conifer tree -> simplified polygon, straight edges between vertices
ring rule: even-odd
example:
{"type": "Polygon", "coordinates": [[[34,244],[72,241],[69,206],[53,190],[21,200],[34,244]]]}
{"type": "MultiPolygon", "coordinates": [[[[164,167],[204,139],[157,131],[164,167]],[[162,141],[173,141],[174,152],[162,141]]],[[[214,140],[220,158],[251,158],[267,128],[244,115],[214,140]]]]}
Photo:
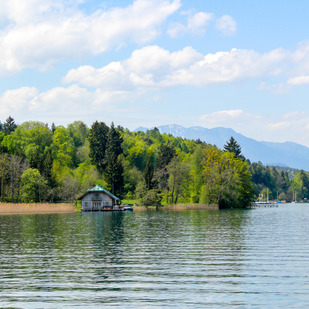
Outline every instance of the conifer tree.
{"type": "Polygon", "coordinates": [[[109,127],[103,122],[99,122],[97,121],[93,123],[89,133],[89,137],[88,140],[90,144],[90,157],[92,161],[96,166],[99,172],[102,174],[106,166],[105,154],[106,150],[107,138],[109,131],[109,127]]]}
{"type": "Polygon", "coordinates": [[[154,171],[153,165],[150,158],[148,158],[146,166],[144,172],[144,177],[146,184],[147,189],[150,190],[152,188],[153,184],[152,179],[153,179],[154,171]]]}
{"type": "Polygon", "coordinates": [[[244,159],[244,157],[241,153],[241,147],[234,138],[232,135],[230,139],[224,146],[224,151],[235,153],[236,157],[244,159]]]}
{"type": "Polygon", "coordinates": [[[51,132],[54,133],[56,129],[55,123],[53,122],[51,126],[51,132]]]}
{"type": "Polygon", "coordinates": [[[17,128],[17,126],[14,120],[10,115],[6,120],[6,121],[3,125],[3,130],[6,135],[8,135],[12,132],[17,128]]]}
{"type": "Polygon", "coordinates": [[[107,138],[105,156],[105,167],[104,174],[109,185],[111,192],[115,194],[121,195],[124,180],[123,173],[123,167],[120,155],[123,153],[122,147],[121,146],[122,142],[122,138],[119,131],[115,129],[114,124],[112,123],[108,133],[107,138]]]}

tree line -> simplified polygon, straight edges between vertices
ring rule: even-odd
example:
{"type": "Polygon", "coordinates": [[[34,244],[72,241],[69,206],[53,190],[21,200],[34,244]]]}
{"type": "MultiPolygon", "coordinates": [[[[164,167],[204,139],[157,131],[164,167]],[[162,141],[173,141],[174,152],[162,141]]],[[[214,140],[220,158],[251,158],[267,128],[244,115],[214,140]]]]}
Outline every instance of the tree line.
{"type": "Polygon", "coordinates": [[[278,197],[288,201],[292,200],[295,192],[299,198],[306,198],[309,188],[308,173],[299,170],[293,179],[284,170],[280,171],[275,168],[264,166],[260,163],[252,163],[243,157],[240,145],[231,137],[222,150],[199,140],[189,140],[161,133],[155,128],[146,132],[132,132],[120,126],[115,127],[113,123],[109,126],[103,122],[96,121],[89,127],[81,121],[76,121],[66,126],[49,125],[38,121],[27,121],[17,126],[11,116],[4,123],[0,123],[0,200],[8,202],[49,202],[72,201],[96,184],[101,185],[120,198],[135,201],[146,206],[182,203],[191,203],[218,204],[221,208],[238,207],[246,207],[267,190],[272,198],[278,197]]]}

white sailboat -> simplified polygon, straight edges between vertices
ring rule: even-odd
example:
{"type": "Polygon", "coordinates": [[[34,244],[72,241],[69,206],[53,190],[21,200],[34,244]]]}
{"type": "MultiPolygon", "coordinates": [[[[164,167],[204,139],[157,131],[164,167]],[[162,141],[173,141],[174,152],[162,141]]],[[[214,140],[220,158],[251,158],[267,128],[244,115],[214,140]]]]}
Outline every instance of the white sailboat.
{"type": "Polygon", "coordinates": [[[260,197],[260,200],[255,202],[256,205],[260,205],[271,204],[269,200],[269,190],[267,187],[267,197],[266,201],[263,201],[263,197],[264,196],[260,197]],[[262,201],[261,199],[262,197],[262,201]]]}

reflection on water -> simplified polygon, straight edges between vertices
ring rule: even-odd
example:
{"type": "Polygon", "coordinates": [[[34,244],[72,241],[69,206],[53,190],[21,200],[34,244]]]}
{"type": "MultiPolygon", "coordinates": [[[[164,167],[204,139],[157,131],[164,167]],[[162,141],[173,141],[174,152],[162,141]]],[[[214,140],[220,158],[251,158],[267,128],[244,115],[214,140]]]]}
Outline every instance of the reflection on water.
{"type": "Polygon", "coordinates": [[[0,216],[0,308],[62,308],[79,307],[84,308],[113,307],[164,307],[195,308],[200,307],[219,308],[242,307],[279,307],[298,308],[307,307],[309,303],[309,237],[308,233],[309,205],[285,205],[278,208],[224,211],[165,211],[157,212],[60,214],[32,215],[16,215],[0,216]]]}

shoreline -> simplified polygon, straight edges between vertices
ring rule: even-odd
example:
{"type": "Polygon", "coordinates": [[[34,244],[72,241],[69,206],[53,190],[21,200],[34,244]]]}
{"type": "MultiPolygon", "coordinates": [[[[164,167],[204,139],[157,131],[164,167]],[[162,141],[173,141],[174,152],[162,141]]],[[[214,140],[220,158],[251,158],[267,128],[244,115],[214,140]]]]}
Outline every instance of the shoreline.
{"type": "MultiPolygon", "coordinates": [[[[219,209],[218,205],[212,204],[196,204],[190,203],[192,204],[180,205],[179,204],[173,205],[168,205],[161,207],[158,208],[159,212],[161,210],[207,210],[219,210],[219,209]]],[[[156,211],[156,207],[152,206],[148,207],[148,208],[145,206],[133,206],[133,210],[136,211],[156,211]]]]}
{"type": "MultiPolygon", "coordinates": [[[[74,203],[20,203],[0,203],[0,215],[9,214],[36,214],[59,213],[71,213],[80,212],[80,210],[77,210],[74,203]]],[[[181,205],[175,204],[177,205],[168,205],[161,207],[159,207],[158,211],[165,210],[171,210],[175,211],[188,210],[217,210],[219,209],[217,205],[201,204],[193,204],[181,205]]],[[[137,206],[133,206],[133,211],[156,211],[156,207],[137,206]]]]}
{"type": "Polygon", "coordinates": [[[73,213],[77,211],[75,207],[74,203],[58,203],[60,204],[52,203],[0,203],[0,215],[3,214],[33,214],[56,213],[73,213]]]}

